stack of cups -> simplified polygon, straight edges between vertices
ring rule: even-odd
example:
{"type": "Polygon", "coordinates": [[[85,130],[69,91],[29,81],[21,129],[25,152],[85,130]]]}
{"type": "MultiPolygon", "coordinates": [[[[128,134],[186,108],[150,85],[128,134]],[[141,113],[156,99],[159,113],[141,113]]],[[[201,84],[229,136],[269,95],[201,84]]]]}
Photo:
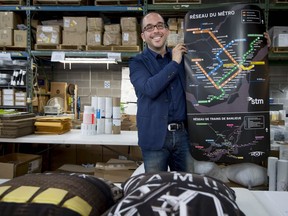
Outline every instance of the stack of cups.
{"type": "Polygon", "coordinates": [[[81,125],[81,134],[84,135],[95,135],[96,133],[96,127],[95,114],[94,107],[92,106],[84,106],[83,121],[83,123],[81,125]]]}

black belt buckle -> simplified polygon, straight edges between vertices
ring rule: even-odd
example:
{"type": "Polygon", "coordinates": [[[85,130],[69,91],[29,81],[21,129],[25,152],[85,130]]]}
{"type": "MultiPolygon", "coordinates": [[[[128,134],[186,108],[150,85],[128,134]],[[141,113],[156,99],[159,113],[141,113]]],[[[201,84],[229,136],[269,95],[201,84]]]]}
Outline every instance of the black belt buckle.
{"type": "Polygon", "coordinates": [[[171,123],[167,125],[169,126],[167,127],[168,131],[176,131],[182,128],[181,126],[183,125],[179,123],[171,123]]]}

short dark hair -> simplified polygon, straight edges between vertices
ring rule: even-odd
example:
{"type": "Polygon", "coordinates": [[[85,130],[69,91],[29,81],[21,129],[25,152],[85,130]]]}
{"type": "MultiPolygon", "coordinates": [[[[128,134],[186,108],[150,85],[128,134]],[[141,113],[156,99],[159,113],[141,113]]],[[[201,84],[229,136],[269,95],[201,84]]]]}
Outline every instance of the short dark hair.
{"type": "Polygon", "coordinates": [[[148,16],[149,15],[155,13],[153,14],[157,14],[162,17],[162,18],[165,24],[165,22],[163,16],[157,12],[153,12],[155,11],[151,12],[150,12],[143,16],[140,22],[141,31],[143,31],[143,29],[145,26],[143,24],[144,18],[148,16]]]}

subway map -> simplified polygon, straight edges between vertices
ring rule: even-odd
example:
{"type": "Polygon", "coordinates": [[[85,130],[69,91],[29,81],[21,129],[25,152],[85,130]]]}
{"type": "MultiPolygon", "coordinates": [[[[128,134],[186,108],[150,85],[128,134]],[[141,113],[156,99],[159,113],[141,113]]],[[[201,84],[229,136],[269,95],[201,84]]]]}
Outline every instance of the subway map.
{"type": "Polygon", "coordinates": [[[269,118],[267,53],[266,38],[264,37],[265,27],[263,12],[259,7],[253,5],[237,4],[232,6],[209,9],[201,9],[188,12],[185,17],[185,35],[184,40],[189,52],[185,56],[186,82],[186,92],[188,115],[188,122],[192,153],[196,159],[202,160],[231,162],[248,161],[257,162],[266,158],[269,150],[269,118]]]}

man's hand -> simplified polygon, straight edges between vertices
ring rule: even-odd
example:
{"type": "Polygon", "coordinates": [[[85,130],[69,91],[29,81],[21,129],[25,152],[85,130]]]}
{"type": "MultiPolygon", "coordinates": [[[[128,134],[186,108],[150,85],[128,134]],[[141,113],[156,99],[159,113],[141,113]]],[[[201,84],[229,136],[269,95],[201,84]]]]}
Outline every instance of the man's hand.
{"type": "Polygon", "coordinates": [[[181,62],[183,54],[187,53],[187,47],[186,49],[185,44],[178,44],[173,48],[172,53],[172,60],[176,61],[179,65],[181,62]]]}
{"type": "Polygon", "coordinates": [[[269,35],[268,32],[264,32],[264,37],[266,38],[267,42],[267,46],[270,47],[271,45],[271,40],[269,35]]]}

